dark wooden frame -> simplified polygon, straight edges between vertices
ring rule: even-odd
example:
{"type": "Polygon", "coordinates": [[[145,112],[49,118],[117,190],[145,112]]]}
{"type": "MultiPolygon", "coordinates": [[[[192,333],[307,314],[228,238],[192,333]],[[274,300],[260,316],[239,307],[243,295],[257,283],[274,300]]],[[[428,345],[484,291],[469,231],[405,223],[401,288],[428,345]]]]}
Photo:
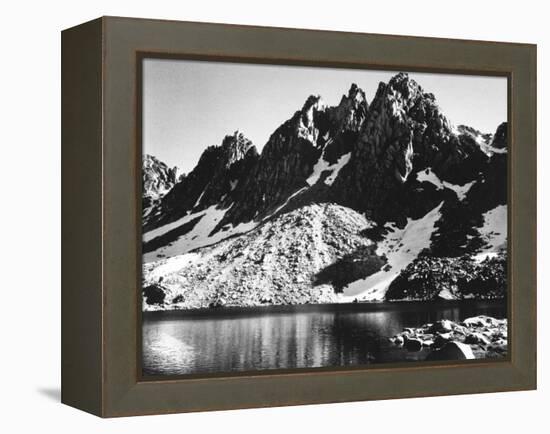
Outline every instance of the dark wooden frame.
{"type": "Polygon", "coordinates": [[[62,402],[103,417],[334,402],[532,389],[536,388],[536,49],[535,45],[242,26],[104,17],[62,32],[62,402]],[[206,376],[198,378],[173,378],[154,381],[141,378],[137,353],[139,348],[140,283],[141,265],[140,242],[140,133],[137,127],[139,103],[137,66],[144,54],[158,56],[264,63],[501,75],[509,78],[509,244],[510,248],[509,299],[511,347],[509,359],[499,362],[420,364],[347,369],[302,370],[206,376]]]}

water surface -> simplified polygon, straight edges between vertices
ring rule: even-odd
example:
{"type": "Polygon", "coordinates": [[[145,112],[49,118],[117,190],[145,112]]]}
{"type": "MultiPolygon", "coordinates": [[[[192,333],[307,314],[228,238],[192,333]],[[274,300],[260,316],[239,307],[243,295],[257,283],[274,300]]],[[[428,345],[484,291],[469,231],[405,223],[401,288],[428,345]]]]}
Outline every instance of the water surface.
{"type": "Polygon", "coordinates": [[[468,317],[482,314],[500,318],[506,318],[506,303],[502,301],[418,302],[367,304],[268,307],[234,309],[228,308],[191,312],[146,312],[143,316],[143,375],[172,375],[251,371],[256,370],[351,366],[359,365],[423,360],[426,356],[426,350],[413,353],[391,345],[387,339],[407,327],[418,327],[426,323],[444,319],[460,321],[468,317]]]}

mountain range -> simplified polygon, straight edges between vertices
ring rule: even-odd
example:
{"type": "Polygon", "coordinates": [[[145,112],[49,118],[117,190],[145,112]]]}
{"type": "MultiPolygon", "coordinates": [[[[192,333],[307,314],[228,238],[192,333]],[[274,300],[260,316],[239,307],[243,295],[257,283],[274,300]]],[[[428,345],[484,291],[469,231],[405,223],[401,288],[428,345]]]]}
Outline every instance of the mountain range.
{"type": "Polygon", "coordinates": [[[353,83],[336,106],[327,106],[320,96],[310,96],[299,109],[274,131],[260,153],[240,130],[226,136],[220,145],[206,148],[194,169],[184,176],[149,154],[143,157],[143,273],[144,309],[184,309],[205,307],[391,300],[419,300],[506,297],[507,170],[507,122],[503,122],[494,133],[484,133],[465,125],[454,127],[437,106],[435,95],[427,92],[405,73],[398,73],[387,83],[381,83],[369,104],[365,92],[353,83]]]}

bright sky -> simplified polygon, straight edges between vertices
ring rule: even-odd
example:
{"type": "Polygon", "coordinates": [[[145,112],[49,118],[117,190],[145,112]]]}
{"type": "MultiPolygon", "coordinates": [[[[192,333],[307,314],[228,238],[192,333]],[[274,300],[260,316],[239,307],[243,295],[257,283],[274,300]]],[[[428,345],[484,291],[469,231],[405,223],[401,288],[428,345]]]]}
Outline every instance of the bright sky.
{"type": "MultiPolygon", "coordinates": [[[[320,95],[327,104],[336,105],[354,82],[364,90],[370,104],[380,81],[387,82],[396,72],[369,70],[251,64],[162,59],[145,59],[143,67],[143,152],[155,155],[170,166],[179,166],[186,174],[194,168],[202,152],[207,146],[220,144],[224,136],[239,129],[261,150],[274,130],[300,108],[309,95],[320,95]]],[[[410,77],[417,81],[427,92],[432,92],[443,112],[452,123],[469,125],[483,132],[494,133],[498,125],[507,119],[507,82],[505,77],[489,77],[443,74],[409,73],[410,77]]]]}

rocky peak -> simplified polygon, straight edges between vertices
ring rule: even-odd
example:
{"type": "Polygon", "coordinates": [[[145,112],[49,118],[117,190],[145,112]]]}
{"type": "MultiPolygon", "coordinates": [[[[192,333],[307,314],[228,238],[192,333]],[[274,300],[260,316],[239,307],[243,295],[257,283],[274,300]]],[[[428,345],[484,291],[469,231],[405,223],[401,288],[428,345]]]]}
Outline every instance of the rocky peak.
{"type": "Polygon", "coordinates": [[[330,127],[327,115],[327,107],[319,95],[312,95],[307,98],[302,107],[298,110],[286,121],[275,130],[263,148],[260,156],[256,159],[253,167],[245,174],[245,178],[240,181],[233,195],[235,199],[234,204],[228,211],[220,224],[247,222],[272,210],[281,204],[294,192],[304,185],[321,153],[326,141],[330,127]]]}
{"type": "Polygon", "coordinates": [[[303,104],[302,108],[294,113],[294,115],[275,130],[262,150],[262,159],[277,159],[281,156],[287,156],[292,153],[299,152],[301,148],[318,147],[317,142],[321,135],[320,132],[326,130],[323,120],[326,107],[320,96],[310,95],[303,104]]]}
{"type": "Polygon", "coordinates": [[[324,113],[326,106],[319,95],[311,95],[306,100],[301,110],[296,113],[290,121],[294,124],[296,131],[298,137],[307,140],[313,145],[317,145],[317,141],[319,136],[319,128],[316,124],[318,119],[320,118],[319,113],[324,113]]]}
{"type": "Polygon", "coordinates": [[[324,110],[326,106],[320,95],[310,95],[306,100],[303,105],[301,110],[299,111],[303,114],[307,114],[306,113],[312,110],[316,110],[320,111],[324,110]]]}
{"type": "Polygon", "coordinates": [[[213,170],[210,175],[227,169],[235,163],[243,159],[249,151],[258,153],[251,141],[245,137],[243,133],[238,130],[232,134],[226,135],[223,139],[221,144],[217,146],[210,146],[205,149],[201,156],[197,165],[192,173],[198,170],[199,171],[207,167],[213,170]]]}
{"type": "Polygon", "coordinates": [[[154,156],[145,153],[143,160],[143,195],[157,200],[160,197],[173,187],[182,177],[181,171],[176,167],[171,168],[154,156]]]}
{"type": "Polygon", "coordinates": [[[142,186],[142,217],[147,220],[150,213],[153,208],[177,183],[185,177],[177,167],[171,168],[157,158],[148,154],[143,155],[142,186]]]}
{"type": "Polygon", "coordinates": [[[472,127],[465,125],[460,124],[456,128],[456,133],[459,134],[468,134],[475,137],[480,136],[483,134],[478,130],[472,127]]]}
{"type": "MultiPolygon", "coordinates": [[[[406,216],[413,212],[418,215],[427,212],[429,206],[434,207],[431,199],[418,208],[416,202],[409,200],[415,195],[403,193],[414,180],[414,173],[429,167],[444,181],[462,181],[461,162],[475,154],[482,164],[484,155],[477,145],[462,149],[462,144],[452,132],[452,127],[437,105],[433,95],[424,91],[421,86],[404,73],[398,73],[387,83],[380,83],[375,96],[369,105],[367,115],[352,149],[352,155],[349,164],[343,168],[333,186],[340,203],[365,212],[376,221],[385,221],[406,222],[406,216]]],[[[480,165],[476,162],[468,166],[467,176],[471,178],[480,165]]]]}
{"type": "Polygon", "coordinates": [[[366,101],[365,93],[361,88],[360,89],[356,83],[352,83],[350,88],[348,92],[347,98],[351,100],[356,100],[357,102],[366,101]]]}
{"type": "MultiPolygon", "coordinates": [[[[413,142],[416,124],[420,123],[424,124],[426,120],[426,111],[433,112],[431,105],[433,101],[429,94],[424,94],[421,87],[405,73],[399,73],[386,84],[381,82],[369,109],[369,115],[362,131],[358,145],[357,154],[361,157],[368,159],[380,169],[390,171],[399,183],[404,183],[412,170],[413,164],[413,142]],[[415,120],[418,114],[422,114],[421,119],[415,120]]],[[[424,130],[426,125],[421,126],[424,130]]]]}
{"type": "Polygon", "coordinates": [[[433,94],[424,91],[422,87],[406,73],[399,73],[390,79],[388,83],[380,83],[375,96],[372,102],[372,106],[388,110],[390,115],[399,118],[405,116],[416,122],[427,122],[429,118],[436,117],[440,118],[442,126],[446,126],[448,134],[451,128],[450,124],[444,116],[440,113],[433,94]]]}
{"type": "Polygon", "coordinates": [[[434,98],[432,94],[425,94],[422,88],[415,80],[411,79],[407,73],[401,72],[391,78],[386,87],[392,89],[395,93],[399,93],[404,100],[414,101],[416,99],[420,97],[428,97],[433,101],[434,98]]]}
{"type": "Polygon", "coordinates": [[[237,161],[241,160],[253,146],[252,142],[244,136],[244,134],[237,129],[232,135],[226,135],[222,142],[220,149],[222,155],[223,163],[226,168],[237,161]]]}
{"type": "Polygon", "coordinates": [[[147,221],[146,230],[174,221],[190,212],[195,212],[203,210],[211,206],[231,201],[236,180],[240,179],[252,170],[258,159],[258,152],[250,140],[245,137],[243,133],[237,130],[233,134],[227,135],[219,146],[209,146],[202,154],[195,168],[180,182],[169,191],[158,206],[157,219],[152,218],[147,221]]]}
{"type": "Polygon", "coordinates": [[[475,140],[479,143],[487,144],[487,145],[491,143],[493,139],[493,135],[488,133],[484,133],[472,127],[464,125],[458,125],[454,131],[456,135],[465,135],[469,136],[475,140]]]}
{"type": "Polygon", "coordinates": [[[374,143],[375,149],[387,165],[392,160],[396,165],[396,178],[404,183],[414,166],[418,171],[430,166],[441,179],[461,184],[471,177],[484,158],[479,146],[469,140],[462,140],[457,137],[451,124],[441,111],[433,94],[424,91],[421,86],[404,73],[399,73],[390,80],[387,85],[381,84],[371,106],[367,134],[374,143]],[[464,160],[471,160],[472,164],[467,166],[472,170],[465,171],[461,164],[464,160]]]}
{"type": "Polygon", "coordinates": [[[194,192],[197,196],[192,209],[199,210],[224,201],[230,202],[232,193],[234,189],[235,181],[240,179],[250,171],[258,159],[258,153],[255,147],[249,139],[245,137],[243,133],[237,130],[232,134],[225,136],[220,146],[214,147],[212,160],[209,164],[202,167],[197,166],[197,169],[201,169],[202,186],[194,192]]]}
{"type": "Polygon", "coordinates": [[[334,108],[332,112],[333,121],[337,126],[338,129],[343,130],[359,131],[366,117],[368,109],[368,105],[364,91],[354,83],[353,83],[350,88],[347,95],[342,95],[339,105],[334,108]]]}
{"type": "Polygon", "coordinates": [[[507,147],[507,126],[508,128],[507,122],[503,122],[498,126],[496,131],[493,137],[493,142],[492,140],[491,146],[498,149],[503,149],[507,147]]]}

